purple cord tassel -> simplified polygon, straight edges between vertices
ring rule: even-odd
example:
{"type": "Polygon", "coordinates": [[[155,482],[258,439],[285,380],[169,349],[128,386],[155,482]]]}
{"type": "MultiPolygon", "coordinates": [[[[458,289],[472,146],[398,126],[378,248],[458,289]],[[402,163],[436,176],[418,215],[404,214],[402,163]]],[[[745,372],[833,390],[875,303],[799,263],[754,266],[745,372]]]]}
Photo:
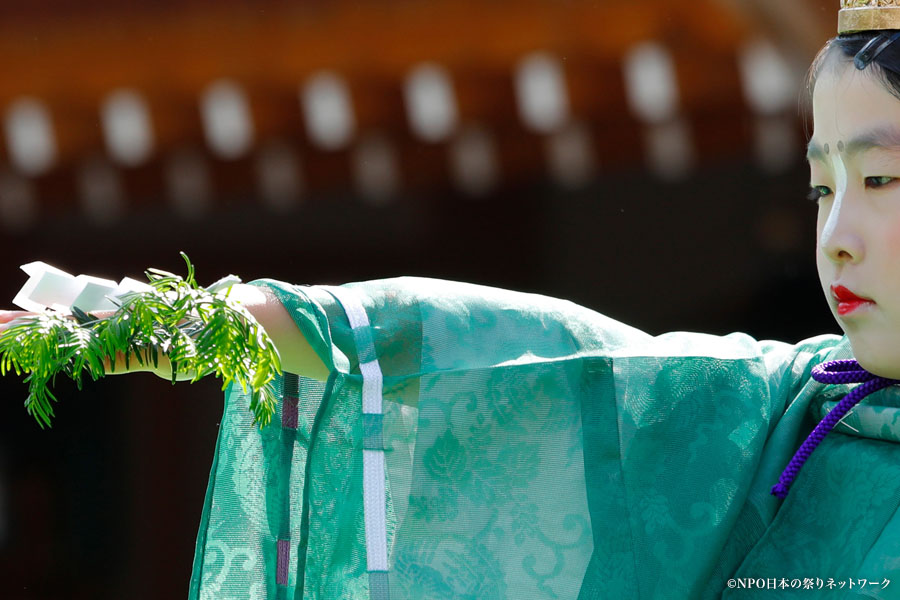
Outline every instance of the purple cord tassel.
{"type": "Polygon", "coordinates": [[[817,382],[837,384],[862,383],[845,396],[817,425],[794,455],[777,482],[772,488],[770,493],[784,500],[791,485],[805,462],[817,446],[841,419],[858,403],[869,394],[894,384],[900,383],[900,380],[890,379],[877,376],[865,370],[853,359],[825,362],[813,368],[811,374],[817,382]]]}

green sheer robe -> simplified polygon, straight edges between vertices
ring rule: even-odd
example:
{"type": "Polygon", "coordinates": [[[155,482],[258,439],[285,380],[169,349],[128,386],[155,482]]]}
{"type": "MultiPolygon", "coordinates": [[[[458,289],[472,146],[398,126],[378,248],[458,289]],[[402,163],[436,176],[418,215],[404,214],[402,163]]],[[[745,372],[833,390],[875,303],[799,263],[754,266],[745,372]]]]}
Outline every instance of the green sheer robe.
{"type": "Polygon", "coordinates": [[[286,373],[279,383],[284,393],[274,422],[261,430],[252,424],[246,395],[236,388],[228,391],[197,543],[190,599],[362,599],[366,600],[680,598],[900,598],[900,407],[900,396],[893,387],[869,397],[825,439],[806,464],[785,501],[768,492],[808,431],[850,388],[811,381],[810,369],[821,361],[851,356],[845,339],[825,335],[793,345],[753,339],[740,333],[722,337],[681,332],[653,337],[565,300],[416,277],[330,287],[294,286],[266,279],[254,284],[271,287],[332,373],[325,383],[286,373]]]}

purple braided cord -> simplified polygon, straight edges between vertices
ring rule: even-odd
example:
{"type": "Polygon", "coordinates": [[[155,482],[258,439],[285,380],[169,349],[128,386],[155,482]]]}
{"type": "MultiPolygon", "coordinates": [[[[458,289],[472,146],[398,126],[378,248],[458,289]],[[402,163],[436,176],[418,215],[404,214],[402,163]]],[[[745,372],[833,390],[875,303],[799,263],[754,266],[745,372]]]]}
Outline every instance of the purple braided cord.
{"type": "Polygon", "coordinates": [[[900,380],[890,379],[877,376],[865,370],[853,359],[825,362],[813,368],[811,375],[817,382],[837,384],[861,383],[843,398],[818,424],[796,452],[780,477],[778,483],[770,489],[772,494],[780,498],[785,498],[791,485],[805,462],[823,439],[846,414],[852,408],[869,394],[894,384],[900,383],[900,380]]]}

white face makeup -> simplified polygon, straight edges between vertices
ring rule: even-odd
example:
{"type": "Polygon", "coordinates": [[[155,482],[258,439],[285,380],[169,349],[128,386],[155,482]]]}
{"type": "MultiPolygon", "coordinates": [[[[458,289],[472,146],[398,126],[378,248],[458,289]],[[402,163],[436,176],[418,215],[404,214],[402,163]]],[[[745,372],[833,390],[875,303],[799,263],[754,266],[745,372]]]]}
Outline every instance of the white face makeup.
{"type": "Polygon", "coordinates": [[[835,181],[834,198],[830,212],[825,224],[820,235],[821,244],[827,245],[828,240],[832,237],[835,228],[838,221],[843,202],[843,198],[846,193],[847,187],[847,171],[842,158],[841,153],[836,151],[830,155],[832,169],[835,181]]]}
{"type": "Polygon", "coordinates": [[[858,71],[851,62],[823,68],[816,83],[813,98],[814,131],[809,148],[811,184],[820,194],[817,228],[817,265],[821,283],[832,312],[849,339],[855,356],[865,368],[879,375],[900,379],[900,100],[888,92],[870,70],[858,71]],[[847,293],[871,302],[846,300],[847,293]],[[844,297],[843,303],[834,293],[836,287],[844,297]]]}

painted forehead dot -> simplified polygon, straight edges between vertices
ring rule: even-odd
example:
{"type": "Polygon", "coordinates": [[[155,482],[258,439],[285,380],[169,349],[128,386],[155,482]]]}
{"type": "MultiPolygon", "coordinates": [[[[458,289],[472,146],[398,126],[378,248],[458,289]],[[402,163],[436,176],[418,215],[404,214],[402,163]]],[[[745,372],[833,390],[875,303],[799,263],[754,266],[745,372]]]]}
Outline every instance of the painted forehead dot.
{"type": "Polygon", "coordinates": [[[828,143],[827,142],[824,146],[824,150],[825,154],[829,154],[830,152],[830,148],[828,143]]]}
{"type": "Polygon", "coordinates": [[[843,152],[844,150],[844,145],[843,141],[839,141],[837,147],[839,152],[843,152]]]}

